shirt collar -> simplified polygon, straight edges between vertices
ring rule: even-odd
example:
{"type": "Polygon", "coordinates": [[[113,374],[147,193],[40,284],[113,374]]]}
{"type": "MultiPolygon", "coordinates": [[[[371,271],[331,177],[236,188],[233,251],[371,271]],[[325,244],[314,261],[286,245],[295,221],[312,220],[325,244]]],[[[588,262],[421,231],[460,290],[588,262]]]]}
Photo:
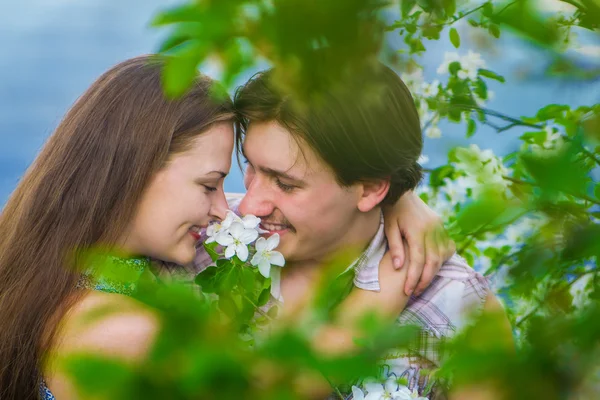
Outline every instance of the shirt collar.
{"type": "Polygon", "coordinates": [[[379,265],[384,255],[388,248],[387,244],[387,240],[385,236],[383,214],[381,214],[379,227],[375,235],[364,252],[354,262],[349,268],[354,268],[355,272],[354,283],[355,286],[364,290],[375,291],[380,291],[379,278],[379,265]]]}

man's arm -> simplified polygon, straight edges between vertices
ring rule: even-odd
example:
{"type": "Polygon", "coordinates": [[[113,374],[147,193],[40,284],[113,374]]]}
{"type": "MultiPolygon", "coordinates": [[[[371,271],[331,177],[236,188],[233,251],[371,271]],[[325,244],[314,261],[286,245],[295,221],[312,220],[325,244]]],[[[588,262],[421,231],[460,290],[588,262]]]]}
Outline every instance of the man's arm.
{"type": "Polygon", "coordinates": [[[394,321],[405,307],[410,297],[405,294],[403,288],[409,271],[406,267],[399,270],[394,268],[391,255],[387,253],[379,264],[379,274],[380,292],[375,292],[354,288],[348,296],[338,307],[335,318],[335,323],[324,326],[314,338],[313,343],[316,349],[326,354],[337,354],[349,352],[355,349],[354,338],[359,337],[361,333],[356,330],[357,324],[363,316],[369,313],[375,313],[380,319],[394,321]]]}
{"type": "Polygon", "coordinates": [[[392,206],[384,207],[385,230],[392,259],[396,268],[406,265],[409,270],[404,289],[407,296],[414,292],[417,296],[428,287],[434,277],[440,269],[442,264],[455,253],[455,245],[446,232],[441,218],[430,208],[412,191],[408,191],[392,206]],[[403,244],[408,243],[408,250],[403,244]]]}

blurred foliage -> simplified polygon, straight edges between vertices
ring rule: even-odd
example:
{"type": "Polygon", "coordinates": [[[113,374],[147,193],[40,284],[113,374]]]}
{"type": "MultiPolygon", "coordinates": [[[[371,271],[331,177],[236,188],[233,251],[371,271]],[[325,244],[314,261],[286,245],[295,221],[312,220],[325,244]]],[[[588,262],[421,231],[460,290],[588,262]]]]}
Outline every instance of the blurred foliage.
{"type": "MultiPolygon", "coordinates": [[[[222,1],[196,0],[158,13],[152,25],[170,30],[159,51],[168,60],[164,73],[165,92],[175,96],[185,91],[199,67],[214,63],[223,69],[222,81],[229,87],[249,69],[265,61],[276,68],[280,85],[303,99],[381,58],[396,66],[413,92],[426,136],[434,138],[441,136],[440,121],[462,123],[469,138],[485,125],[504,135],[520,131],[521,148],[503,157],[474,145],[448,151],[448,163],[428,170],[427,184],[420,189],[421,197],[442,213],[462,255],[489,277],[504,303],[514,330],[517,352],[507,351],[495,338],[497,319],[483,319],[451,342],[452,353],[439,371],[460,384],[492,383],[508,399],[590,399],[600,397],[599,327],[600,185],[597,180],[600,163],[600,104],[577,107],[551,103],[529,116],[513,116],[486,107],[492,95],[489,85],[507,81],[474,52],[449,54],[437,71],[445,80],[425,82],[419,61],[431,40],[447,39],[456,49],[463,50],[469,34],[487,47],[509,34],[540,50],[535,63],[543,68],[548,79],[573,79],[597,84],[600,74],[597,59],[580,59],[571,33],[578,29],[599,40],[600,3],[596,0],[557,0],[563,11],[545,11],[539,2],[520,0],[505,2],[463,2],[448,0],[393,1],[359,0],[234,0],[222,1]],[[400,34],[403,47],[392,48],[385,35],[400,34]]],[[[371,321],[363,326],[367,339],[356,353],[332,359],[315,354],[302,324],[272,330],[268,327],[275,315],[254,312],[266,303],[267,281],[260,281],[240,268],[221,269],[216,267],[197,277],[206,294],[200,299],[183,286],[161,286],[141,299],[159,311],[165,326],[149,363],[134,371],[104,360],[72,359],[68,364],[84,389],[113,398],[238,398],[291,399],[308,397],[296,383],[304,374],[321,376],[333,386],[374,374],[376,359],[389,347],[409,344],[411,330],[395,332],[388,325],[371,321]],[[244,286],[252,298],[246,300],[235,291],[244,286]]],[[[348,285],[327,285],[316,303],[322,310],[333,307],[348,285]]]]}

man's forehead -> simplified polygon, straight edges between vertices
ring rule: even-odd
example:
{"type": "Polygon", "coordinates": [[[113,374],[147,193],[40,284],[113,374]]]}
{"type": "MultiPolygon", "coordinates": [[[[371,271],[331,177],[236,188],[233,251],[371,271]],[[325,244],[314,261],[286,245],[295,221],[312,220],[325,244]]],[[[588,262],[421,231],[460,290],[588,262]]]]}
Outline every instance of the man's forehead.
{"type": "Polygon", "coordinates": [[[271,122],[251,123],[242,143],[242,154],[252,163],[266,163],[275,165],[266,165],[269,167],[277,166],[281,171],[286,171],[299,177],[305,178],[328,169],[320,157],[317,156],[312,148],[300,137],[292,133],[276,122],[271,122]]]}

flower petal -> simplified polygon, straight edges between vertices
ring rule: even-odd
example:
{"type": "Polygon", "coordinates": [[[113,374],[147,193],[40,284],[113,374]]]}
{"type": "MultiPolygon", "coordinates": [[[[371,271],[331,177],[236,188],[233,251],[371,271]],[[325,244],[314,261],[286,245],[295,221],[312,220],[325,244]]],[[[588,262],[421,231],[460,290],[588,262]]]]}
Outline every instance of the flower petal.
{"type": "Polygon", "coordinates": [[[384,392],[382,391],[380,392],[370,392],[365,396],[365,400],[383,400],[384,398],[384,392]]]}
{"type": "Polygon", "coordinates": [[[263,258],[258,265],[258,268],[261,274],[262,275],[266,278],[269,278],[270,276],[270,270],[271,266],[268,260],[263,258]]]}
{"type": "Polygon", "coordinates": [[[267,241],[265,238],[261,237],[259,237],[255,244],[255,248],[257,252],[257,253],[261,252],[265,250],[267,245],[267,241]]]}
{"type": "Polygon", "coordinates": [[[363,391],[359,388],[355,386],[352,386],[352,390],[353,398],[355,400],[364,400],[364,395],[363,391]]]}
{"type": "Polygon", "coordinates": [[[229,246],[234,243],[234,239],[229,234],[224,232],[221,232],[215,236],[215,239],[218,244],[222,246],[229,246]]]}
{"type": "Polygon", "coordinates": [[[384,393],[384,389],[382,384],[378,383],[366,383],[363,385],[368,392],[369,394],[374,393],[378,393],[382,394],[384,393]]]}
{"type": "Polygon", "coordinates": [[[249,214],[249,215],[244,216],[244,218],[242,219],[244,227],[248,229],[255,229],[259,224],[261,220],[261,219],[253,215],[249,214]]]}
{"type": "Polygon", "coordinates": [[[400,389],[399,385],[396,379],[390,378],[392,379],[387,379],[384,385],[386,391],[390,393],[393,393],[399,391],[400,389]]]}
{"type": "Polygon", "coordinates": [[[411,400],[413,397],[411,392],[407,387],[403,386],[399,387],[397,391],[391,391],[393,400],[394,399],[405,400],[411,400]]]}
{"type": "Polygon", "coordinates": [[[216,235],[214,234],[218,232],[217,224],[212,224],[207,227],[206,232],[207,236],[211,236],[216,235]]]}
{"type": "Polygon", "coordinates": [[[226,217],[221,224],[223,229],[228,229],[235,220],[239,218],[234,212],[229,210],[227,213],[226,217]]]}
{"type": "Polygon", "coordinates": [[[283,267],[285,264],[285,260],[283,256],[280,252],[276,251],[271,251],[269,259],[270,263],[277,266],[283,267]]]}
{"type": "Polygon", "coordinates": [[[267,248],[268,250],[272,250],[276,248],[279,244],[280,240],[280,238],[279,234],[276,233],[272,235],[267,239],[267,248]]]}
{"type": "Polygon", "coordinates": [[[237,238],[244,244],[249,244],[253,242],[257,239],[259,235],[257,231],[252,229],[244,229],[237,238]]]}
{"type": "Polygon", "coordinates": [[[235,246],[233,245],[229,245],[231,246],[227,246],[227,247],[224,254],[225,258],[230,259],[235,255],[236,251],[235,250],[235,246]]]}
{"type": "Polygon", "coordinates": [[[243,244],[237,244],[235,248],[235,252],[236,252],[239,259],[244,262],[247,260],[249,253],[247,245],[243,244]]]}
{"type": "Polygon", "coordinates": [[[263,256],[261,252],[256,252],[253,256],[251,260],[251,265],[256,266],[258,266],[261,261],[263,260],[263,256]]]}
{"type": "Polygon", "coordinates": [[[245,230],[242,224],[242,223],[235,221],[237,222],[232,222],[231,225],[228,230],[232,237],[238,240],[245,230]]]}

